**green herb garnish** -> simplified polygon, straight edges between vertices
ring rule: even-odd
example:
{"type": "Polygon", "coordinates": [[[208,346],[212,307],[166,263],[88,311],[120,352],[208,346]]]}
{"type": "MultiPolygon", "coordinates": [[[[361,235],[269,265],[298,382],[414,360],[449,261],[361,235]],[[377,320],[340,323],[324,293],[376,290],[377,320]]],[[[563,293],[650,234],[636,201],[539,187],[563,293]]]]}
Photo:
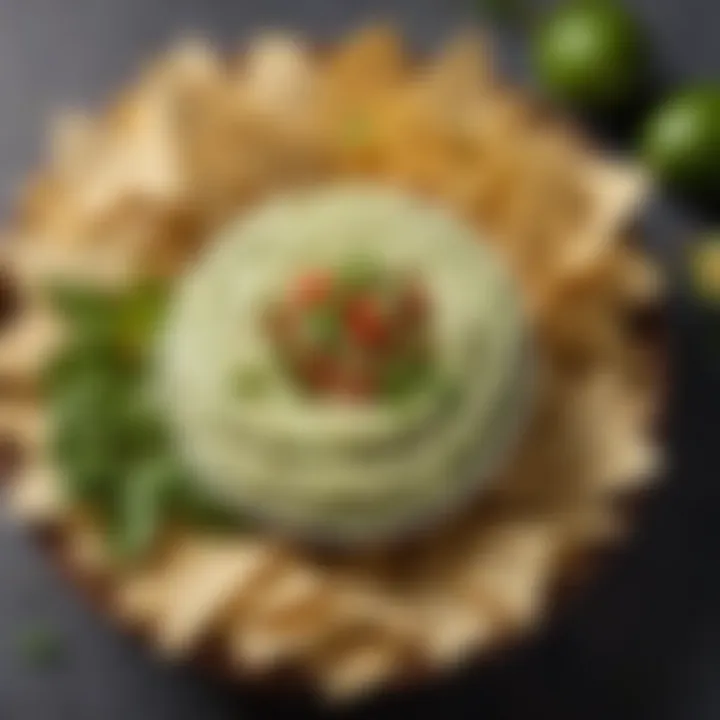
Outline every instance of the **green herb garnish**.
{"type": "Polygon", "coordinates": [[[165,289],[159,285],[143,284],[124,291],[104,291],[66,285],[53,288],[50,295],[66,325],[69,337],[64,347],[47,368],[44,385],[50,403],[52,435],[51,442],[69,496],[89,507],[106,523],[110,547],[121,560],[135,558],[150,550],[167,522],[176,519],[205,524],[212,515],[210,502],[203,503],[203,512],[198,512],[199,502],[192,501],[185,475],[174,460],[174,453],[161,417],[147,393],[144,383],[152,340],[165,308],[165,289]]]}
{"type": "Polygon", "coordinates": [[[18,641],[19,651],[25,662],[35,668],[44,669],[56,666],[65,656],[65,646],[59,634],[46,626],[37,624],[23,629],[18,641]]]}
{"type": "Polygon", "coordinates": [[[355,291],[368,289],[379,282],[383,275],[381,266],[374,258],[360,255],[351,258],[341,265],[337,273],[338,284],[341,289],[355,291]]]}
{"type": "Polygon", "coordinates": [[[310,310],[303,318],[303,335],[310,346],[322,349],[333,349],[338,345],[343,333],[343,324],[339,307],[329,303],[310,310]]]}

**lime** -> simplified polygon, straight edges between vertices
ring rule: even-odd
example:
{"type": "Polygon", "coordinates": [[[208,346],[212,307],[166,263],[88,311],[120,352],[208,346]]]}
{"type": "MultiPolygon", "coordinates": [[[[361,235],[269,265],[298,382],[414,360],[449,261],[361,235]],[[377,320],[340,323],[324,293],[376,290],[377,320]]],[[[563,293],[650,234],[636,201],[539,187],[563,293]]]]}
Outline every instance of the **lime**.
{"type": "Polygon", "coordinates": [[[609,0],[584,0],[563,4],[539,25],[535,40],[535,58],[540,78],[551,93],[561,100],[592,109],[613,107],[623,104],[638,86],[643,75],[645,55],[645,45],[643,37],[633,18],[619,5],[609,0]]]}
{"type": "Polygon", "coordinates": [[[643,143],[643,151],[648,163],[661,178],[672,184],[703,192],[717,192],[720,185],[720,86],[706,86],[685,91],[670,99],[651,117],[645,129],[643,143]]]}

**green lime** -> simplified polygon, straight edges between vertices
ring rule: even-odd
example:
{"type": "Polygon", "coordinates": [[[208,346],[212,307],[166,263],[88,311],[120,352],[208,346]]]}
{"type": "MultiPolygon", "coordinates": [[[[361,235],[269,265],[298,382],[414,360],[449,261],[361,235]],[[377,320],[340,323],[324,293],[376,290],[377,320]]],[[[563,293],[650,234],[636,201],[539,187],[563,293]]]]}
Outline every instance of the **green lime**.
{"type": "Polygon", "coordinates": [[[535,59],[540,77],[550,92],[560,99],[591,109],[614,107],[623,104],[640,83],[644,71],[645,47],[643,36],[631,15],[620,5],[609,0],[583,0],[576,2],[564,3],[539,25],[535,40],[535,59]]]}
{"type": "Polygon", "coordinates": [[[708,86],[683,92],[667,101],[650,119],[645,129],[643,143],[643,151],[648,163],[661,178],[672,184],[703,192],[717,192],[720,185],[720,86],[708,86]]]}

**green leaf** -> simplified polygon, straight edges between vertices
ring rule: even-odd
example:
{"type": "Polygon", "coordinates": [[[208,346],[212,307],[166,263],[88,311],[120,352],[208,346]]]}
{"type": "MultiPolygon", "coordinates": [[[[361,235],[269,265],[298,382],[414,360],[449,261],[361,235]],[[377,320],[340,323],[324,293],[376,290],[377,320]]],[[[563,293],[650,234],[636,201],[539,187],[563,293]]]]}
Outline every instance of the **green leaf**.
{"type": "Polygon", "coordinates": [[[182,487],[183,495],[179,498],[178,513],[180,517],[195,525],[206,529],[220,531],[238,531],[247,527],[248,521],[233,510],[228,509],[222,506],[219,501],[209,497],[189,482],[182,487]]]}
{"type": "Polygon", "coordinates": [[[168,295],[168,288],[161,283],[148,281],[140,284],[126,293],[120,302],[119,335],[118,339],[123,348],[133,351],[143,352],[152,339],[155,331],[166,310],[168,295]]]}
{"type": "Polygon", "coordinates": [[[366,255],[358,255],[346,261],[338,270],[338,277],[339,283],[344,289],[357,290],[363,290],[376,284],[381,276],[381,267],[377,260],[366,255]]]}
{"type": "Polygon", "coordinates": [[[112,548],[116,556],[123,561],[132,560],[140,557],[152,548],[161,526],[162,512],[169,489],[170,477],[163,465],[151,464],[138,468],[125,479],[123,490],[120,494],[110,538],[112,548]]]}
{"type": "Polygon", "coordinates": [[[43,391],[52,398],[64,393],[68,388],[83,384],[88,381],[97,382],[101,377],[108,386],[127,385],[138,368],[136,365],[117,353],[107,341],[102,341],[96,336],[77,336],[70,339],[55,357],[44,368],[42,381],[43,391]]]}
{"type": "Polygon", "coordinates": [[[66,380],[53,394],[51,400],[51,421],[53,450],[62,470],[62,475],[69,493],[83,501],[96,502],[104,506],[109,502],[126,459],[121,442],[123,429],[120,410],[126,399],[126,390],[111,376],[95,367],[91,367],[88,372],[66,380]]]}
{"type": "Polygon", "coordinates": [[[392,400],[404,400],[428,383],[432,377],[432,370],[430,364],[424,360],[409,358],[400,358],[396,361],[388,364],[383,383],[383,393],[392,400]]]}
{"type": "Polygon", "coordinates": [[[74,332],[98,334],[109,336],[117,322],[117,315],[118,303],[112,293],[92,287],[66,282],[58,282],[51,285],[47,290],[47,294],[50,304],[65,322],[69,324],[74,332]]]}
{"type": "Polygon", "coordinates": [[[332,306],[321,306],[310,311],[302,318],[304,334],[310,347],[319,347],[325,349],[334,349],[338,344],[343,334],[343,325],[340,315],[339,308],[332,306]]]}

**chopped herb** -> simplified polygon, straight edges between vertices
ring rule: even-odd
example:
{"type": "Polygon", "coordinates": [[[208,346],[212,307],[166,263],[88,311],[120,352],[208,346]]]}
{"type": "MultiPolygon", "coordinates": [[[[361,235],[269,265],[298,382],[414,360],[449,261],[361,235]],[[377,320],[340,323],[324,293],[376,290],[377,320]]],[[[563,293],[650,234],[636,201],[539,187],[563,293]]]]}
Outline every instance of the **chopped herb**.
{"type": "Polygon", "coordinates": [[[47,626],[43,625],[33,625],[24,629],[19,638],[19,651],[25,661],[34,668],[44,669],[56,666],[65,656],[65,646],[59,634],[47,626]]]}
{"type": "Polygon", "coordinates": [[[366,256],[357,256],[348,260],[339,268],[338,275],[339,284],[345,289],[356,290],[366,289],[378,282],[381,276],[381,269],[378,264],[373,258],[366,256]]]}
{"type": "Polygon", "coordinates": [[[419,388],[430,380],[431,372],[430,364],[422,359],[401,359],[397,362],[390,364],[384,379],[383,390],[387,397],[396,400],[403,400],[416,392],[419,388]]]}
{"type": "Polygon", "coordinates": [[[336,346],[342,334],[342,322],[337,308],[331,305],[325,305],[308,312],[303,319],[304,326],[303,331],[308,344],[320,348],[332,348],[336,346]]]}
{"type": "Polygon", "coordinates": [[[331,268],[317,268],[305,272],[291,284],[291,288],[302,287],[301,302],[296,293],[280,288],[280,305],[272,302],[268,305],[267,314],[286,318],[284,323],[267,323],[267,328],[281,365],[302,392],[317,395],[333,395],[349,400],[390,399],[420,387],[431,362],[431,348],[426,339],[431,310],[423,283],[414,274],[406,276],[383,264],[378,257],[361,253],[345,258],[331,268]]]}
{"type": "Polygon", "coordinates": [[[147,281],[139,284],[128,292],[121,301],[119,324],[119,344],[124,350],[128,350],[136,354],[145,350],[165,310],[167,299],[167,288],[160,283],[147,281]]]}

